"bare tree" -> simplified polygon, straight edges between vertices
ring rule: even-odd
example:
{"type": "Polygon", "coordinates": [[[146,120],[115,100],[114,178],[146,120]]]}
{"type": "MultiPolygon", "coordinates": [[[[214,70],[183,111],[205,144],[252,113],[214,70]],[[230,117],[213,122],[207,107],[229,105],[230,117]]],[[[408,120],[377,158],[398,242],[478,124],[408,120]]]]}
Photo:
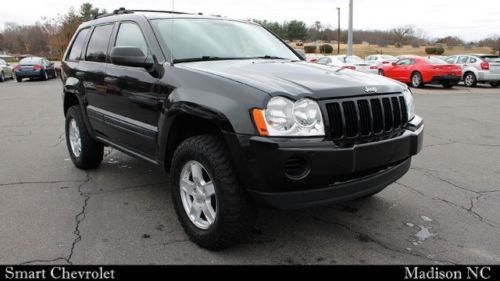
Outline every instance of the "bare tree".
{"type": "Polygon", "coordinates": [[[411,26],[402,26],[400,27],[392,28],[391,33],[395,41],[395,46],[397,47],[401,47],[406,43],[406,39],[414,34],[414,28],[411,26]]]}

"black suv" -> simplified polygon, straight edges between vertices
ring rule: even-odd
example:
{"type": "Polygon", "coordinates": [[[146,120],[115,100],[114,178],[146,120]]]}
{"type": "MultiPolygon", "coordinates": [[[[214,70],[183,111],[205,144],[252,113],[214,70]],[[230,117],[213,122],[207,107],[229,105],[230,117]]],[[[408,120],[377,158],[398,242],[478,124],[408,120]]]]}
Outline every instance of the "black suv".
{"type": "Polygon", "coordinates": [[[62,65],[62,78],[64,86],[64,112],[66,119],[66,140],[71,159],[79,169],[95,169],[103,160],[103,147],[108,146],[163,167],[172,177],[171,194],[178,217],[189,237],[201,247],[217,249],[232,245],[248,233],[256,217],[256,203],[277,208],[301,208],[334,203],[374,195],[409,171],[411,157],[421,150],[423,138],[423,120],[414,114],[413,96],[407,86],[380,76],[307,63],[300,54],[270,32],[255,23],[208,16],[170,12],[135,11],[120,9],[80,25],[65,54],[62,65]]]}

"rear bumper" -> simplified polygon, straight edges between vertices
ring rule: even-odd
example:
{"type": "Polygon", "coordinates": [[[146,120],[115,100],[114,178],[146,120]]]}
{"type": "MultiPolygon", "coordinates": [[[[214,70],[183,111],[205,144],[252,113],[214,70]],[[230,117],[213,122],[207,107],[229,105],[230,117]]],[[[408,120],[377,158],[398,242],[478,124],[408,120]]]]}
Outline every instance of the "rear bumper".
{"type": "Polygon", "coordinates": [[[496,81],[500,81],[500,73],[498,74],[493,74],[489,72],[483,71],[479,71],[478,74],[477,80],[480,81],[487,81],[487,82],[491,81],[496,82],[496,81]]]}
{"type": "Polygon", "coordinates": [[[332,203],[355,199],[382,189],[399,178],[408,171],[412,156],[418,153],[422,149],[424,125],[420,117],[416,117],[410,124],[399,136],[388,139],[345,147],[336,146],[333,142],[322,139],[286,139],[238,136],[239,144],[244,149],[239,158],[237,153],[233,153],[238,172],[241,181],[255,200],[261,203],[272,207],[285,209],[307,207],[332,203]],[[290,173],[289,163],[296,164],[302,169],[303,173],[290,173]]]}
{"type": "Polygon", "coordinates": [[[440,83],[457,83],[461,80],[461,76],[449,75],[445,75],[447,76],[433,76],[431,82],[440,83]]]}
{"type": "Polygon", "coordinates": [[[17,71],[15,72],[15,76],[18,78],[28,78],[37,77],[41,77],[43,73],[42,70],[37,70],[39,71],[17,71]]]}

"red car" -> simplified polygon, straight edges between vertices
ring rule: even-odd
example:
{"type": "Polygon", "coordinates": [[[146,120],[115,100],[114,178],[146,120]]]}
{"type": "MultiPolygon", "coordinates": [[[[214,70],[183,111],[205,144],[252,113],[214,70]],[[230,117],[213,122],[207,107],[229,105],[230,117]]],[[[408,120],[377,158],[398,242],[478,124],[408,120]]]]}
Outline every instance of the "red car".
{"type": "Polygon", "coordinates": [[[412,87],[418,88],[423,86],[425,84],[437,83],[441,84],[446,88],[451,88],[461,80],[461,69],[458,65],[449,64],[443,60],[435,57],[408,56],[398,60],[397,62],[387,65],[382,65],[379,70],[379,74],[405,83],[409,83],[412,87]]]}

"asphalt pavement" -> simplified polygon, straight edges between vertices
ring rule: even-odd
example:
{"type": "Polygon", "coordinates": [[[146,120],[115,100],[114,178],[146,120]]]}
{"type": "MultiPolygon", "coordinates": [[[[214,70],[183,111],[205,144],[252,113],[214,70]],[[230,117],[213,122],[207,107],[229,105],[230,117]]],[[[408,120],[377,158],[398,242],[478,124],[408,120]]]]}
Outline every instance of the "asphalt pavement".
{"type": "Polygon", "coordinates": [[[473,89],[462,87],[446,90],[439,87],[427,87],[415,91],[417,111],[425,120],[424,150],[414,158],[410,172],[373,198],[326,207],[291,211],[260,209],[258,222],[247,241],[233,248],[217,252],[211,252],[200,248],[188,240],[176,218],[170,197],[168,176],[159,168],[111,149],[106,149],[104,162],[97,170],[87,172],[76,169],[69,159],[64,137],[64,121],[61,96],[62,86],[60,80],[21,82],[8,81],[0,84],[0,263],[73,264],[411,264],[500,263],[500,90],[484,86],[473,89]]]}

